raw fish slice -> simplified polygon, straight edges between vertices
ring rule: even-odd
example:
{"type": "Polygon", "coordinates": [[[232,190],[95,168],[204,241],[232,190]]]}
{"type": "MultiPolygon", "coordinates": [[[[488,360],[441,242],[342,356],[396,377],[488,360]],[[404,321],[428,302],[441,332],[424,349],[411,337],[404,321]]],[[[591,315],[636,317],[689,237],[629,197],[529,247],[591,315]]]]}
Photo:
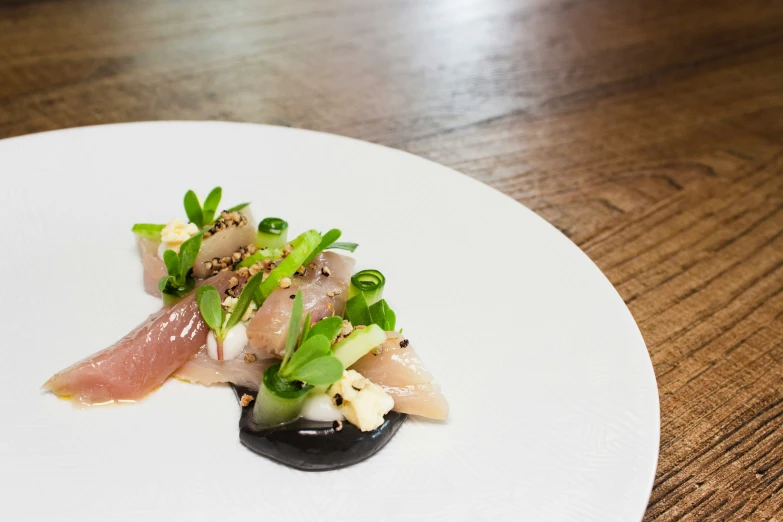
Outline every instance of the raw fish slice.
{"type": "Polygon", "coordinates": [[[136,240],[141,259],[143,270],[143,274],[144,288],[147,293],[159,298],[161,294],[158,288],[158,283],[161,278],[167,275],[167,270],[163,261],[158,257],[157,253],[160,243],[150,239],[139,236],[137,236],[136,240]]]}
{"type": "Polygon", "coordinates": [[[206,267],[205,263],[210,262],[215,258],[219,259],[230,256],[241,248],[254,243],[256,236],[256,224],[247,206],[246,208],[239,212],[247,218],[247,224],[240,226],[234,226],[214,233],[203,239],[201,247],[194,263],[193,276],[200,279],[209,277],[213,271],[206,267]]]}
{"type": "Polygon", "coordinates": [[[406,338],[398,332],[387,332],[387,338],[378,354],[370,352],[350,367],[381,387],[393,397],[395,402],[394,411],[436,419],[446,419],[448,415],[448,404],[438,385],[431,383],[433,376],[427,369],[406,338]]]}
{"type": "MultiPolygon", "coordinates": [[[[162,309],[151,316],[127,335],[111,346],[79,362],[56,374],[45,383],[43,387],[61,396],[68,396],[73,400],[88,404],[102,403],[114,400],[139,400],[165,381],[167,377],[201,349],[205,343],[208,329],[200,314],[193,292],[171,307],[162,309]]],[[[214,277],[210,281],[222,295],[227,288],[229,279],[236,274],[229,272],[214,277]]]]}
{"type": "Polygon", "coordinates": [[[315,266],[308,268],[304,276],[295,276],[289,289],[277,288],[267,299],[248,325],[247,333],[251,347],[264,352],[272,356],[282,357],[293,301],[290,296],[295,295],[298,289],[302,291],[304,315],[310,313],[312,322],[334,315],[342,315],[346,301],[354,263],[354,259],[332,252],[319,254],[314,261],[315,266]],[[322,273],[322,267],[329,267],[329,277],[322,273]],[[327,293],[339,291],[339,295],[328,296],[327,293]]]}
{"type": "Polygon", "coordinates": [[[351,367],[373,382],[389,386],[402,386],[414,384],[423,384],[432,382],[433,378],[432,374],[424,367],[423,363],[410,344],[406,344],[407,339],[398,332],[387,332],[387,341],[383,343],[380,353],[371,352],[364,356],[351,367]],[[405,348],[400,347],[402,342],[405,348]]]}
{"type": "Polygon", "coordinates": [[[443,420],[447,419],[449,411],[449,406],[438,385],[430,383],[395,387],[387,386],[382,386],[387,393],[393,397],[395,404],[393,410],[399,412],[439,420],[443,420]]]}
{"type": "Polygon", "coordinates": [[[277,361],[277,359],[259,359],[250,363],[246,362],[243,353],[234,359],[225,361],[218,361],[209,357],[203,348],[182,366],[174,372],[173,376],[179,379],[193,383],[199,383],[205,385],[230,382],[236,385],[257,390],[263,373],[268,366],[277,361]]]}

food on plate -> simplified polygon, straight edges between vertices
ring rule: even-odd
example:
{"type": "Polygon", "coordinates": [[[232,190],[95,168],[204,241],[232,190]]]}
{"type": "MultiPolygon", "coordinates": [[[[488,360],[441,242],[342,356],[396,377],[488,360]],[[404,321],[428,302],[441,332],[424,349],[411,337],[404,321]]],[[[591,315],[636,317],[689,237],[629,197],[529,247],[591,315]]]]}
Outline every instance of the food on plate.
{"type": "Polygon", "coordinates": [[[448,403],[406,336],[397,330],[397,316],[383,296],[386,279],[379,270],[354,271],[355,259],[336,251],[354,251],[358,244],[338,242],[342,232],[334,228],[323,234],[310,229],[289,240],[289,224],[281,218],[268,217],[255,224],[247,202],[218,212],[223,189],[216,187],[201,201],[192,190],[183,197],[187,220],[175,218],[164,225],[143,223],[133,226],[144,275],[144,290],[162,298],[162,307],[115,344],[53,375],[43,387],[80,404],[93,405],[116,401],[137,401],[171,378],[206,385],[233,384],[241,405],[240,440],[251,450],[298,469],[319,470],[343,467],[364,460],[382,448],[410,414],[440,420],[448,417],[448,403]]]}

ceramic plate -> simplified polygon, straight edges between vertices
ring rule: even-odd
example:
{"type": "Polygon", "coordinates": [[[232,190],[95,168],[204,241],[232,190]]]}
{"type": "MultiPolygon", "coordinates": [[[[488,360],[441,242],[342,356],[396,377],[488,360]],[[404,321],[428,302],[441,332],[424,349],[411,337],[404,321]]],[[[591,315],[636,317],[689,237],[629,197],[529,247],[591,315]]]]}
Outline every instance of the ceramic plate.
{"type": "Polygon", "coordinates": [[[4,344],[0,378],[2,511],[16,521],[209,521],[237,519],[453,521],[457,520],[628,521],[641,520],[654,478],[659,438],[657,385],[643,339],[625,304],[596,266],[571,242],[534,213],[504,195],[450,169],[406,153],[342,137],[306,131],[248,124],[163,122],[72,129],[0,141],[0,215],[4,224],[3,256],[6,273],[0,315],[4,344]],[[135,222],[165,222],[182,214],[181,197],[189,187],[202,194],[219,183],[224,189],[224,202],[252,201],[255,216],[278,215],[288,220],[292,230],[342,228],[344,240],[360,243],[357,268],[379,268],[387,277],[385,297],[451,404],[451,417],[445,424],[411,419],[378,455],[349,469],[308,474],[283,467],[248,451],[238,441],[239,408],[229,387],[209,388],[170,381],[140,403],[79,409],[38,389],[51,374],[118,339],[160,306],[159,301],[145,294],[130,226],[135,222]]]}

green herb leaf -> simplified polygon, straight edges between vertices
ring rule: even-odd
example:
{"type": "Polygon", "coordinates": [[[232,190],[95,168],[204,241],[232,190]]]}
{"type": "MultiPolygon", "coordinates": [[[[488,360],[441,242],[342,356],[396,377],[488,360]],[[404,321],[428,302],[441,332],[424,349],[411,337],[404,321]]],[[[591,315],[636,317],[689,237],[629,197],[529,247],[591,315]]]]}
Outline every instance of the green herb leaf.
{"type": "Polygon", "coordinates": [[[215,219],[215,215],[222,197],[222,188],[218,186],[211,191],[205,199],[202,211],[202,217],[204,225],[212,223],[215,219]]]}
{"type": "Polygon", "coordinates": [[[338,316],[332,316],[321,320],[310,329],[306,336],[303,332],[302,338],[303,342],[309,338],[321,335],[325,336],[329,341],[330,343],[334,341],[342,329],[342,318],[338,316]]]}
{"type": "Polygon", "coordinates": [[[341,231],[338,229],[332,229],[323,235],[320,244],[316,248],[306,259],[301,265],[308,266],[315,258],[319,254],[333,244],[341,235],[341,231]]]}
{"type": "MultiPolygon", "coordinates": [[[[283,360],[281,364],[281,369],[285,371],[286,365],[293,354],[299,337],[303,310],[303,300],[301,291],[297,291],[294,301],[291,313],[285,347],[285,352],[283,360]]],[[[269,277],[265,280],[268,281],[269,277]]]]}
{"type": "Polygon", "coordinates": [[[289,255],[285,258],[280,263],[261,284],[255,297],[257,303],[260,307],[263,302],[278,286],[280,281],[285,277],[292,277],[301,264],[306,266],[305,260],[317,246],[321,240],[321,235],[313,230],[311,230],[299,236],[297,244],[289,255]]]}
{"type": "Polygon", "coordinates": [[[163,259],[169,276],[175,278],[175,281],[179,279],[180,273],[180,261],[179,257],[175,251],[170,249],[164,251],[163,259]]]}
{"type": "Polygon", "coordinates": [[[310,330],[311,316],[310,312],[308,312],[305,319],[299,341],[300,345],[305,342],[309,335],[310,330]]]}
{"type": "Polygon", "coordinates": [[[396,322],[396,314],[391,309],[386,301],[382,299],[369,307],[370,314],[372,318],[372,322],[380,326],[386,331],[391,331],[395,330],[396,322]]]}
{"type": "Polygon", "coordinates": [[[216,334],[219,338],[223,338],[223,322],[225,318],[225,312],[222,307],[220,296],[216,288],[210,285],[200,286],[197,292],[196,298],[201,315],[206,323],[216,334]]]}
{"type": "Polygon", "coordinates": [[[347,301],[345,314],[347,319],[355,326],[360,325],[368,326],[373,323],[371,314],[365,297],[363,293],[359,293],[347,301]]]}
{"type": "Polygon", "coordinates": [[[227,212],[231,213],[229,212],[239,211],[251,204],[248,202],[244,202],[227,209],[227,212]]]}
{"type": "Polygon", "coordinates": [[[161,233],[165,226],[166,225],[154,224],[147,224],[139,223],[133,225],[132,232],[137,235],[143,237],[156,241],[161,241],[161,233]]]}
{"type": "Polygon", "coordinates": [[[293,375],[293,379],[317,386],[324,385],[329,385],[339,380],[342,376],[344,369],[343,364],[335,357],[331,355],[321,357],[317,358],[298,368],[293,375]]]}
{"type": "Polygon", "coordinates": [[[180,247],[179,258],[180,271],[179,276],[180,281],[184,283],[184,281],[193,267],[195,261],[198,255],[201,245],[203,237],[202,234],[198,234],[183,242],[180,247]]]}
{"type": "Polygon", "coordinates": [[[327,249],[337,249],[346,250],[352,252],[354,252],[359,245],[357,243],[345,242],[333,242],[327,249]]]}
{"type": "Polygon", "coordinates": [[[281,363],[278,362],[267,368],[263,374],[262,383],[262,387],[268,390],[278,397],[289,399],[293,399],[301,397],[311,390],[313,386],[300,387],[295,381],[284,378],[280,374],[281,363]]]}
{"type": "Polygon", "coordinates": [[[259,272],[250,278],[243,288],[239,296],[233,311],[226,324],[225,330],[227,331],[240,322],[253,299],[253,297],[263,279],[263,272],[259,272]]]}
{"type": "Polygon", "coordinates": [[[204,221],[203,210],[194,191],[188,190],[184,198],[184,207],[189,220],[200,228],[205,225],[204,221]]]}
{"type": "Polygon", "coordinates": [[[317,335],[302,343],[300,347],[296,350],[288,362],[281,371],[281,375],[286,378],[292,378],[298,369],[314,359],[328,355],[331,355],[331,344],[325,336],[317,335]]]}

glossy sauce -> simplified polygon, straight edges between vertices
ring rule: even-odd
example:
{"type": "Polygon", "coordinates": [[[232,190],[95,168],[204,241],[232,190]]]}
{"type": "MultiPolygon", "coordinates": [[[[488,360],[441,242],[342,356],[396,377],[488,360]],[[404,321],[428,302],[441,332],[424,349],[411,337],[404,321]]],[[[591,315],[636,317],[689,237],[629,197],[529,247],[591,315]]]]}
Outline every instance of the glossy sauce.
{"type": "MultiPolygon", "coordinates": [[[[252,416],[254,401],[243,408],[240,423],[240,441],[249,449],[268,458],[297,469],[305,471],[322,471],[342,468],[362,461],[372,456],[385,446],[404,422],[408,415],[392,411],[387,414],[383,424],[373,431],[363,432],[347,421],[343,421],[341,430],[337,432],[332,422],[322,422],[303,419],[272,428],[260,429],[253,422],[252,416]]],[[[238,399],[244,394],[255,396],[253,392],[245,388],[233,386],[238,399]]]]}

